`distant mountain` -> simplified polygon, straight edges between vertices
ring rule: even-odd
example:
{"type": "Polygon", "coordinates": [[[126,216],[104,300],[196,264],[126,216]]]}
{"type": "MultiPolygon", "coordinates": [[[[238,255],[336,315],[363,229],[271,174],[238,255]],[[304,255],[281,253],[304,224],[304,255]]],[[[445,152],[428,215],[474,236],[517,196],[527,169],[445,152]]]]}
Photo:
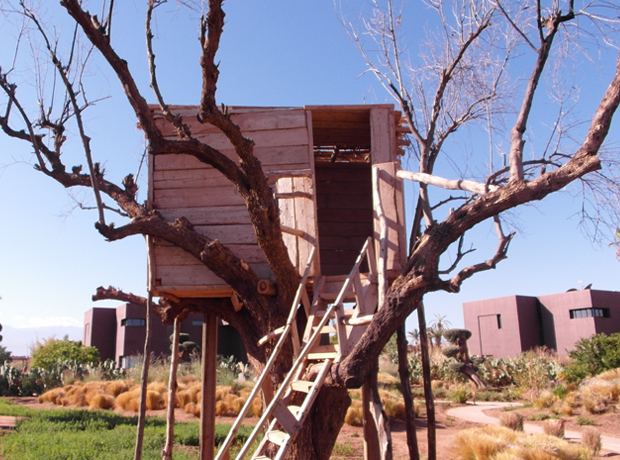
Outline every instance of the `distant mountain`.
{"type": "Polygon", "coordinates": [[[4,346],[14,356],[29,356],[31,347],[35,345],[37,341],[42,341],[47,338],[54,337],[61,340],[66,334],[70,340],[82,340],[83,336],[83,328],[72,326],[57,326],[30,328],[17,328],[3,324],[1,335],[3,339],[0,345],[4,346]]]}

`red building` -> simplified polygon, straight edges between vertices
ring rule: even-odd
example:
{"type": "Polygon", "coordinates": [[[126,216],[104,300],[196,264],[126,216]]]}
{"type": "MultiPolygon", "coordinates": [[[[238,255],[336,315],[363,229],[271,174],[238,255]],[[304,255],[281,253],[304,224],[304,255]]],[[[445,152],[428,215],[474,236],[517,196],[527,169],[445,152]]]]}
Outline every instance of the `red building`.
{"type": "MultiPolygon", "coordinates": [[[[125,303],[116,308],[93,308],[85,313],[83,344],[87,346],[95,346],[99,351],[101,360],[113,359],[119,367],[127,368],[135,365],[143,354],[146,329],[145,309],[135,304],[125,303]]],[[[245,362],[246,358],[244,349],[237,331],[230,326],[220,324],[218,331],[218,353],[227,356],[233,355],[237,360],[245,362]]],[[[157,357],[166,357],[170,355],[170,337],[173,332],[171,325],[163,325],[156,315],[152,314],[152,324],[151,353],[157,357]]],[[[188,333],[191,341],[201,344],[203,318],[202,314],[192,313],[181,323],[181,332],[188,333]]]]}
{"type": "Polygon", "coordinates": [[[590,289],[536,297],[522,296],[513,296],[463,303],[465,328],[473,332],[468,344],[470,352],[477,355],[491,355],[496,358],[514,356],[524,351],[543,345],[556,350],[560,356],[566,356],[579,339],[600,333],[612,334],[620,331],[620,292],[591,290],[590,289]]]}

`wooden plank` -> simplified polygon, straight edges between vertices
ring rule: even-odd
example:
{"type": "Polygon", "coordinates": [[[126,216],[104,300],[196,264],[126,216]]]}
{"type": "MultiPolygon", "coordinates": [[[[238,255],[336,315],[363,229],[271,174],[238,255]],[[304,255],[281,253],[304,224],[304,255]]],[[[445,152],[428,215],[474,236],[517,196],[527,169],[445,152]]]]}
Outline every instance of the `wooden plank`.
{"type": "MultiPolygon", "coordinates": [[[[165,246],[158,245],[153,247],[153,254],[160,265],[203,265],[203,263],[190,254],[179,248],[171,245],[165,246]]],[[[249,264],[260,264],[267,263],[263,253],[257,245],[226,245],[235,255],[249,264]]]]}
{"type": "MultiPolygon", "coordinates": [[[[278,207],[280,211],[280,221],[283,226],[292,228],[296,228],[294,200],[284,199],[286,200],[278,200],[278,207]]],[[[300,267],[301,263],[299,255],[297,242],[298,238],[294,235],[289,233],[283,233],[283,240],[287,248],[290,260],[299,269],[304,270],[300,267]]],[[[293,191],[293,178],[281,178],[276,181],[275,188],[278,193],[289,193],[293,191]]]]}
{"type": "Polygon", "coordinates": [[[294,436],[301,428],[301,424],[295,417],[288,408],[286,404],[283,400],[280,400],[274,408],[273,414],[283,428],[290,436],[294,436]]]}
{"type": "MultiPolygon", "coordinates": [[[[387,236],[384,272],[388,270],[399,270],[404,262],[404,247],[400,244],[406,244],[404,241],[404,229],[403,214],[399,208],[402,206],[402,197],[399,185],[402,181],[396,177],[397,166],[396,162],[390,162],[373,165],[375,170],[373,187],[375,188],[377,195],[374,206],[377,209],[381,208],[387,230],[387,236]]],[[[375,250],[379,255],[381,247],[379,243],[380,239],[381,231],[380,213],[377,213],[374,225],[374,236],[376,243],[377,241],[375,250]]]]}
{"type": "Polygon", "coordinates": [[[251,225],[251,221],[245,204],[207,208],[176,208],[160,209],[159,211],[166,221],[172,222],[181,217],[186,217],[192,224],[200,226],[207,225],[219,225],[242,224],[251,225]]]}
{"type": "MultiPolygon", "coordinates": [[[[307,144],[303,143],[298,144],[282,146],[281,145],[269,146],[256,145],[254,149],[254,155],[260,160],[265,170],[269,170],[268,166],[275,166],[274,170],[281,169],[304,169],[308,167],[307,150],[307,144]],[[292,168],[288,168],[283,165],[296,165],[292,168]]],[[[209,164],[203,163],[193,156],[184,154],[179,154],[169,155],[164,154],[155,156],[154,161],[154,171],[178,169],[182,170],[189,169],[203,169],[212,168],[209,164]]],[[[237,155],[232,147],[227,147],[229,148],[220,150],[221,153],[238,162],[237,155]]]]}
{"type": "Polygon", "coordinates": [[[156,193],[154,205],[156,209],[177,208],[231,206],[238,206],[246,204],[243,199],[234,187],[230,186],[218,187],[208,189],[208,193],[202,193],[198,192],[194,189],[183,189],[161,190],[156,193]]]}
{"type": "Polygon", "coordinates": [[[212,310],[208,310],[204,315],[204,320],[202,330],[202,393],[200,427],[200,456],[201,460],[211,460],[214,458],[215,446],[215,404],[217,358],[217,340],[218,322],[216,314],[212,310]]]}
{"type": "Polygon", "coordinates": [[[372,151],[371,156],[373,164],[389,162],[394,160],[392,148],[393,144],[394,132],[390,130],[390,117],[393,124],[393,110],[382,108],[372,108],[370,111],[371,145],[372,151]]]}
{"type": "MultiPolygon", "coordinates": [[[[226,283],[218,277],[205,266],[201,265],[181,266],[158,265],[156,284],[159,282],[159,290],[163,286],[193,286],[197,289],[206,289],[210,286],[226,286],[226,283]]],[[[250,266],[256,271],[259,278],[269,278],[272,274],[268,264],[251,264],[250,266]]]]}
{"type": "MultiPolygon", "coordinates": [[[[264,148],[269,147],[296,146],[308,144],[308,139],[307,130],[305,126],[293,128],[277,130],[261,131],[254,131],[244,130],[242,135],[253,140],[257,146],[264,148]]],[[[193,127],[192,132],[194,137],[215,149],[223,149],[232,150],[233,146],[223,133],[215,132],[211,132],[202,125],[197,127],[193,127]]]]}
{"type": "Polygon", "coordinates": [[[314,382],[301,380],[299,380],[291,383],[291,387],[294,391],[303,392],[308,392],[312,386],[314,382]]]}

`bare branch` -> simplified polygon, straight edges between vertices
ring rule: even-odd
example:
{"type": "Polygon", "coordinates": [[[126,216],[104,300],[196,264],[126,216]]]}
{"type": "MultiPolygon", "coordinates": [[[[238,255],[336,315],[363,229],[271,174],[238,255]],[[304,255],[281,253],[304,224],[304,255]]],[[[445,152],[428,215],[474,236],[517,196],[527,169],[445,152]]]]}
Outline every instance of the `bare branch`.
{"type": "MultiPolygon", "coordinates": [[[[443,289],[449,292],[458,292],[463,282],[477,273],[495,268],[500,261],[506,259],[510,242],[515,234],[515,232],[505,235],[503,233],[500,220],[498,216],[494,216],[494,220],[499,242],[496,251],[492,258],[484,262],[464,268],[454,277],[443,286],[443,289]]],[[[460,253],[460,246],[459,248],[459,255],[460,253]]]]}
{"type": "Polygon", "coordinates": [[[176,128],[179,138],[183,139],[191,137],[190,127],[184,123],[182,117],[174,114],[170,111],[169,107],[165,102],[161,93],[157,80],[155,57],[153,50],[153,34],[151,28],[152,17],[154,10],[165,2],[161,0],[149,0],[147,9],[146,22],[146,34],[147,52],[149,64],[150,77],[150,85],[154,92],[163,115],[165,119],[169,122],[176,128]]]}
{"type": "Polygon", "coordinates": [[[500,188],[495,185],[488,185],[468,180],[451,180],[443,178],[430,174],[409,172],[410,171],[399,170],[396,175],[400,178],[422,183],[428,185],[432,185],[449,190],[462,190],[481,195],[490,191],[494,191],[500,188]]]}

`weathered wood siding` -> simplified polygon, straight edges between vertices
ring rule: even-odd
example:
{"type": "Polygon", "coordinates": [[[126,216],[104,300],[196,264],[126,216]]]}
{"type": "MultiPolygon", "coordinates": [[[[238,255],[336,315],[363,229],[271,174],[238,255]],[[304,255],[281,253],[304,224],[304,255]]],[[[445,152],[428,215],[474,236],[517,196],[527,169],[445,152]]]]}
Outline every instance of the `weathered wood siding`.
{"type": "MultiPolygon", "coordinates": [[[[271,278],[271,271],[257,243],[244,202],[234,186],[216,170],[188,155],[164,155],[150,158],[150,201],[168,221],[172,221],[182,216],[187,217],[201,233],[230,247],[233,252],[252,266],[261,278],[271,278]]],[[[271,109],[233,108],[231,117],[241,128],[245,136],[254,139],[256,146],[254,152],[261,161],[265,172],[307,169],[311,167],[312,150],[310,145],[305,111],[301,109],[271,109]]],[[[150,246],[149,253],[151,272],[150,287],[155,293],[166,292],[182,297],[205,297],[230,295],[230,288],[197,260],[180,249],[156,238],[150,246]]],[[[217,149],[233,160],[238,160],[231,144],[215,127],[190,122],[195,119],[195,108],[183,108],[175,107],[175,111],[185,116],[191,127],[193,135],[217,149]]],[[[304,214],[304,230],[314,239],[316,235],[314,220],[311,215],[304,214]]],[[[312,188],[311,180],[303,178],[287,180],[295,183],[295,187],[312,188]]],[[[160,124],[165,135],[173,137],[176,132],[161,119],[160,124]]],[[[295,199],[291,205],[294,209],[297,201],[302,210],[308,209],[308,200],[295,199]]],[[[295,245],[295,261],[303,252],[295,245]]]]}

